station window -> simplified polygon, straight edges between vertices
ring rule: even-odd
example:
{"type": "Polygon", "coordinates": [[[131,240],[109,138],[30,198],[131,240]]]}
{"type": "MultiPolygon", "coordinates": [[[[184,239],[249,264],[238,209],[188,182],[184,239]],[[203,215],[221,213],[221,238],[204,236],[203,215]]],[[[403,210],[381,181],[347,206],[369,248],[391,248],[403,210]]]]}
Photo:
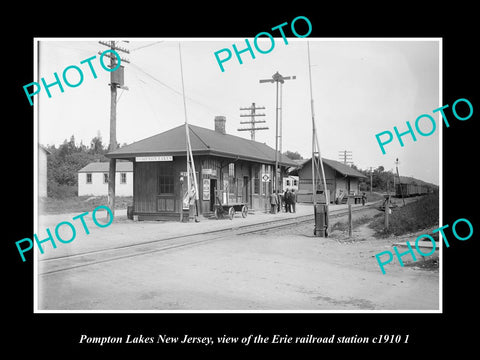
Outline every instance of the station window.
{"type": "Polygon", "coordinates": [[[253,180],[252,178],[253,184],[253,194],[257,194],[256,195],[260,194],[261,178],[260,180],[261,175],[261,171],[260,166],[256,165],[254,165],[252,171],[253,169],[253,180]]]}
{"type": "Polygon", "coordinates": [[[103,183],[108,183],[108,175],[109,175],[108,173],[104,173],[103,176],[103,183]]]}
{"type": "Polygon", "coordinates": [[[158,180],[158,184],[159,194],[173,194],[174,192],[174,179],[173,175],[159,175],[158,180]]]}
{"type": "Polygon", "coordinates": [[[91,184],[92,182],[92,173],[87,173],[86,176],[86,182],[87,184],[91,184]]]}
{"type": "Polygon", "coordinates": [[[260,190],[260,179],[258,178],[254,178],[253,180],[254,186],[253,193],[255,194],[259,194],[260,190]]]}
{"type": "Polygon", "coordinates": [[[269,193],[269,182],[262,182],[262,195],[265,195],[269,193]]]}
{"type": "Polygon", "coordinates": [[[158,185],[157,190],[158,188],[158,194],[173,194],[174,192],[174,180],[173,169],[174,168],[161,166],[160,168],[159,166],[158,179],[158,185]]]}
{"type": "Polygon", "coordinates": [[[122,184],[126,184],[127,182],[127,178],[126,173],[120,173],[120,183],[122,184]]]}

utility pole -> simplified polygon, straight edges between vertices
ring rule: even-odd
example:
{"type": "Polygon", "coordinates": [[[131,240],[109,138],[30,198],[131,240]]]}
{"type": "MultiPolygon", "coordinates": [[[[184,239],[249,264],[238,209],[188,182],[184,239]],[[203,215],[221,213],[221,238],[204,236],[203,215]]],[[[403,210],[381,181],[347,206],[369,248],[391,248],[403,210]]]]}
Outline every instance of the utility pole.
{"type": "Polygon", "coordinates": [[[343,158],[343,162],[346,166],[347,165],[353,164],[352,157],[352,151],[342,150],[344,151],[339,151],[339,157],[341,161],[343,158]]]}
{"type": "MultiPolygon", "coordinates": [[[[117,87],[127,90],[129,89],[123,85],[123,66],[119,66],[117,70],[110,72],[111,80],[109,85],[111,90],[111,100],[110,123],[110,134],[109,151],[113,151],[117,148],[116,129],[116,115],[117,93],[117,87]]],[[[111,157],[109,164],[108,191],[108,206],[114,216],[115,211],[115,186],[116,164],[116,159],[111,157]]],[[[99,41],[100,44],[109,47],[112,51],[120,51],[128,54],[129,50],[117,46],[115,41],[106,42],[102,41],[99,41]]],[[[110,57],[110,68],[113,69],[117,67],[117,57],[112,52],[107,55],[103,55],[110,57]]],[[[130,63],[127,59],[120,58],[122,62],[130,63]]],[[[99,55],[103,53],[99,51],[99,55]]]]}
{"type": "Polygon", "coordinates": [[[251,117],[250,121],[242,121],[239,123],[244,124],[249,124],[252,126],[249,128],[240,128],[236,130],[239,131],[250,131],[251,136],[251,140],[255,140],[255,131],[259,130],[263,130],[270,129],[267,127],[255,127],[255,124],[260,123],[264,123],[267,121],[263,120],[255,120],[256,115],[257,116],[265,116],[265,114],[258,114],[254,111],[256,110],[265,109],[265,107],[257,107],[256,108],[255,103],[252,103],[251,107],[244,107],[239,109],[242,110],[250,110],[250,114],[241,114],[240,117],[251,117]]]}
{"type": "Polygon", "coordinates": [[[274,186],[274,190],[279,190],[279,182],[278,175],[279,171],[278,167],[279,157],[278,153],[279,151],[279,110],[282,110],[279,107],[279,82],[282,87],[285,80],[296,79],[296,76],[292,76],[284,77],[277,71],[272,77],[271,79],[263,79],[258,81],[261,83],[276,83],[276,124],[275,147],[275,163],[274,186]]]}

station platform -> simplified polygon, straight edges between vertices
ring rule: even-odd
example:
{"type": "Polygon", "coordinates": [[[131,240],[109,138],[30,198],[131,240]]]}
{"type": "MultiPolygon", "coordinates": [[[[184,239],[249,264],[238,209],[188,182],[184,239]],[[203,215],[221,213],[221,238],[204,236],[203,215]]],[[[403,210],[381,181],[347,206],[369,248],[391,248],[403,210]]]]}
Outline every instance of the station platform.
{"type": "MultiPolygon", "coordinates": [[[[237,229],[242,227],[266,223],[271,223],[311,216],[313,222],[314,216],[313,204],[297,203],[295,214],[282,212],[274,214],[258,211],[243,218],[240,213],[236,213],[232,221],[228,218],[220,219],[209,219],[199,215],[199,222],[191,221],[187,222],[161,221],[135,221],[128,219],[126,210],[116,210],[113,223],[107,227],[101,228],[95,225],[90,214],[84,217],[90,234],[86,234],[79,220],[71,220],[76,214],[39,215],[37,234],[40,239],[46,238],[46,227],[53,233],[57,224],[64,221],[70,222],[76,227],[77,236],[72,242],[64,244],[56,241],[57,248],[53,249],[49,243],[45,243],[45,253],[39,256],[40,260],[61,256],[66,256],[93,251],[137,244],[190,235],[207,233],[216,231],[237,229]]],[[[348,205],[344,204],[338,205],[329,205],[330,214],[346,209],[348,205]]],[[[106,220],[106,211],[99,210],[96,216],[99,221],[106,220]]],[[[352,208],[362,207],[362,204],[353,204],[352,208]]]]}

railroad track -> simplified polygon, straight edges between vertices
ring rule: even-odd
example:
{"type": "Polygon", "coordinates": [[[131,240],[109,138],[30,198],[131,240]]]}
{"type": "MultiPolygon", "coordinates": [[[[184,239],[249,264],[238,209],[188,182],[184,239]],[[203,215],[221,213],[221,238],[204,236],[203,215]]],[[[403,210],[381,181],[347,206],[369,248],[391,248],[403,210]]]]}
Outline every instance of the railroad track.
{"type": "MultiPolygon", "coordinates": [[[[283,219],[273,220],[258,224],[251,224],[236,226],[226,229],[215,230],[197,234],[181,235],[163,239],[155,240],[143,243],[126,245],[109,249],[98,250],[71,255],[57,257],[41,260],[39,260],[39,264],[38,275],[43,276],[108,262],[140,256],[148,254],[197,245],[218,240],[225,239],[225,231],[229,232],[228,236],[235,235],[242,235],[262,232],[274,229],[276,230],[293,225],[314,221],[314,215],[310,214],[290,219],[283,219]]],[[[329,217],[334,218],[343,216],[349,213],[347,209],[329,211],[329,217]]],[[[352,212],[359,212],[373,208],[379,204],[375,203],[359,207],[352,208],[352,212]]]]}

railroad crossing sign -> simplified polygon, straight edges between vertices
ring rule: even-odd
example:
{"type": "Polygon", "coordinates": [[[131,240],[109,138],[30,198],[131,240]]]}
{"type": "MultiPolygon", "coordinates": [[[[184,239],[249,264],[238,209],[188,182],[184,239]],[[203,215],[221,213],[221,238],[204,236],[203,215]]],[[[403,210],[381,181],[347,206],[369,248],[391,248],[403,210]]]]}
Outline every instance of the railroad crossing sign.
{"type": "Polygon", "coordinates": [[[270,175],[268,173],[264,173],[261,178],[262,180],[262,182],[269,182],[270,180],[270,175]]]}

